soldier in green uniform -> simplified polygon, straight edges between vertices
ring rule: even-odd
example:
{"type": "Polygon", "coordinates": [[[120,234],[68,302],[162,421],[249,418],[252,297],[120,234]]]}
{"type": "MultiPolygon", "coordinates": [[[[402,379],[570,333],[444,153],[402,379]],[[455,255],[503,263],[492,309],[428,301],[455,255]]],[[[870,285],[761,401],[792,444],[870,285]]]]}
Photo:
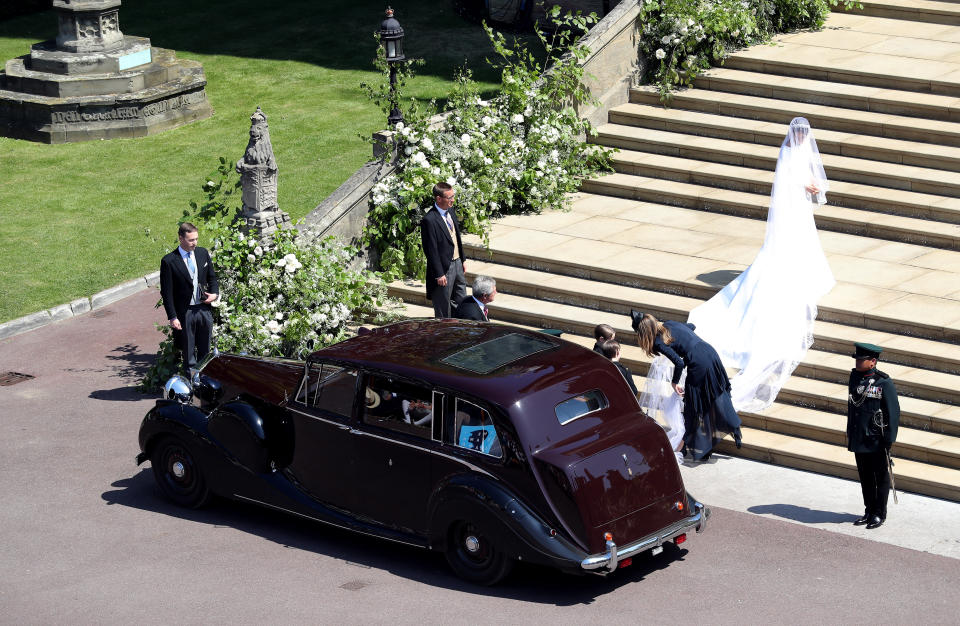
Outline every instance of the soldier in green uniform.
{"type": "Polygon", "coordinates": [[[854,356],[857,364],[850,374],[849,385],[847,430],[848,450],[854,452],[865,505],[865,514],[855,521],[855,525],[866,525],[867,529],[877,528],[884,523],[890,486],[889,463],[889,450],[896,439],[900,413],[899,401],[893,380],[886,374],[875,368],[883,348],[872,344],[856,343],[854,356]]]}

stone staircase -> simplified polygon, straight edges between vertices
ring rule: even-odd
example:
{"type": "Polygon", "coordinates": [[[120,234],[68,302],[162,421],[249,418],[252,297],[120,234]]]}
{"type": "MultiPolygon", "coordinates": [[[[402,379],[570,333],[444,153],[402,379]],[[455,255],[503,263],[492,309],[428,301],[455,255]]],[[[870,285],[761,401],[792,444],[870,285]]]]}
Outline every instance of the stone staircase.
{"type": "MultiPolygon", "coordinates": [[[[886,347],[881,368],[895,379],[902,400],[901,430],[894,450],[897,488],[960,502],[960,43],[960,30],[948,16],[935,23],[931,10],[960,12],[960,4],[911,0],[863,3],[883,8],[882,16],[834,12],[823,31],[782,36],[776,44],[741,51],[679,93],[665,109],[652,88],[633,89],[628,104],[613,109],[595,141],[621,150],[614,156],[615,173],[584,182],[570,212],[505,218],[494,226],[488,252],[477,239],[469,239],[468,280],[480,273],[496,278],[499,294],[490,311],[494,320],[531,326],[562,328],[567,339],[592,347],[592,328],[599,323],[611,323],[624,347],[624,360],[639,378],[645,374],[650,360],[637,348],[629,326],[629,310],[636,307],[666,319],[685,320],[689,312],[749,265],[762,244],[768,199],[778,148],[790,118],[801,115],[811,120],[830,182],[829,203],[815,213],[821,241],[839,284],[821,301],[814,345],[771,407],[760,414],[744,413],[744,444],[741,451],[725,440],[720,449],[730,454],[855,479],[854,456],[845,449],[846,384],[854,341],[869,341],[886,347]]],[[[407,302],[409,315],[430,316],[420,284],[396,283],[390,289],[407,302]]]]}

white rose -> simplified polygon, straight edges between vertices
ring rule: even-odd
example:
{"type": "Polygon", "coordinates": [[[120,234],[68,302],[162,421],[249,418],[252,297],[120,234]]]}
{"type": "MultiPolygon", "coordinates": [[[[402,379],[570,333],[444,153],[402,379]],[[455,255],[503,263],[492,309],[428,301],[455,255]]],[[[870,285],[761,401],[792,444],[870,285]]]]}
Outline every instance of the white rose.
{"type": "Polygon", "coordinates": [[[666,34],[668,35],[664,35],[661,39],[661,43],[666,45],[670,43],[672,39],[673,38],[671,34],[666,34]]]}
{"type": "Polygon", "coordinates": [[[253,254],[248,254],[247,257],[248,262],[255,262],[257,257],[253,254]]]}
{"type": "Polygon", "coordinates": [[[514,123],[522,123],[524,122],[524,118],[523,114],[517,113],[512,116],[511,121],[514,123]]]}
{"type": "Polygon", "coordinates": [[[254,249],[253,253],[258,257],[262,255],[263,251],[262,247],[258,246],[254,249]]]}
{"type": "Polygon", "coordinates": [[[396,131],[401,132],[402,132],[405,127],[404,123],[402,122],[398,122],[395,127],[396,131]]]}
{"type": "Polygon", "coordinates": [[[470,134],[465,133],[461,135],[460,140],[461,144],[465,147],[469,147],[471,140],[470,134]]]}
{"type": "Polygon", "coordinates": [[[662,49],[657,49],[655,53],[656,58],[661,60],[665,58],[666,54],[664,50],[662,49]]]}

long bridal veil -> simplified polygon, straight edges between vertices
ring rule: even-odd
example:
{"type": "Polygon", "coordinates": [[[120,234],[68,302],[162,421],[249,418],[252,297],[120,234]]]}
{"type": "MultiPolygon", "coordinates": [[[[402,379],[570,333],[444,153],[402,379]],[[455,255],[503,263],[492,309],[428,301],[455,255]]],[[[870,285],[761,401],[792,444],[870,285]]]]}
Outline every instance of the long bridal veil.
{"type": "MultiPolygon", "coordinates": [[[[671,383],[675,365],[666,357],[658,354],[652,361],[639,402],[646,414],[662,425],[679,464],[683,464],[683,456],[678,450],[682,444],[685,431],[685,425],[683,415],[683,399],[675,392],[671,383]]],[[[681,386],[685,383],[686,371],[684,371],[679,382],[681,386]]]]}
{"type": "Polygon", "coordinates": [[[696,325],[696,332],[717,350],[725,366],[741,370],[731,380],[731,396],[737,411],[759,411],[770,405],[812,344],[818,300],[834,287],[835,281],[820,244],[813,216],[813,206],[825,203],[828,184],[813,134],[806,118],[794,118],[781,146],[775,173],[763,246],[750,266],[710,300],[690,312],[689,321],[696,325]]]}

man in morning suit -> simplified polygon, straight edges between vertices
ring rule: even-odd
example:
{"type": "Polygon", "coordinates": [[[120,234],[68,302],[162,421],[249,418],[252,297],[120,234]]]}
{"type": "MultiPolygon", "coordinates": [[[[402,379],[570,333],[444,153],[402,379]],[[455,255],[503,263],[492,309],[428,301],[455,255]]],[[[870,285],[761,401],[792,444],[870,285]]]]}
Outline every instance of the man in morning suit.
{"type": "Polygon", "coordinates": [[[426,290],[427,298],[432,300],[436,318],[451,318],[451,309],[466,296],[466,287],[462,254],[463,250],[459,226],[452,210],[455,199],[455,192],[449,183],[441,182],[434,185],[433,192],[435,203],[433,208],[427,211],[420,225],[422,244],[427,263],[426,274],[426,290]]]}
{"type": "Polygon", "coordinates": [[[479,321],[489,321],[487,305],[494,300],[497,293],[495,280],[487,276],[480,275],[475,278],[472,287],[472,295],[462,299],[456,309],[455,317],[462,319],[467,319],[479,321]]]}
{"type": "Polygon", "coordinates": [[[865,506],[865,514],[855,521],[854,525],[866,525],[867,530],[877,528],[885,522],[891,480],[889,473],[889,450],[896,439],[900,413],[900,408],[897,393],[893,382],[887,374],[876,369],[877,361],[882,350],[879,346],[865,343],[855,343],[856,366],[850,373],[848,388],[848,411],[847,428],[848,450],[854,452],[865,506]]]}
{"type": "Polygon", "coordinates": [[[216,273],[207,250],[198,246],[198,230],[193,224],[184,221],[179,228],[179,247],[162,258],[160,270],[160,285],[162,301],[172,330],[175,344],[182,352],[184,370],[188,375],[209,352],[213,325],[212,311],[210,305],[218,296],[219,287],[216,273]]]}

